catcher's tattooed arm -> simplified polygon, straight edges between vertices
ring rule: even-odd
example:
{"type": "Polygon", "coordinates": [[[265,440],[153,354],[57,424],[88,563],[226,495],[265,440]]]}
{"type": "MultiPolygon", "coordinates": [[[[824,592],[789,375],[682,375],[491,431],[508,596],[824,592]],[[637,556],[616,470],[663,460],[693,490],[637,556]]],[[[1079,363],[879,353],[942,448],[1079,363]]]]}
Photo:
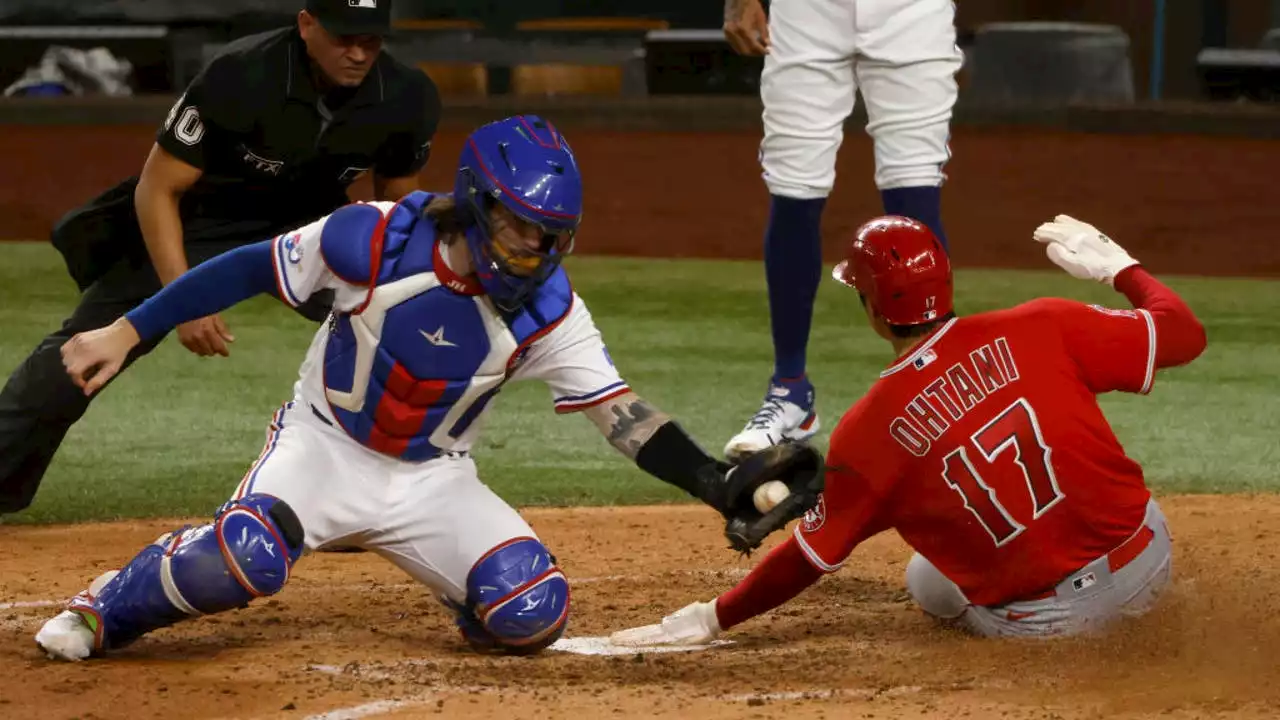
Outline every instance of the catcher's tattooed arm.
{"type": "Polygon", "coordinates": [[[628,392],[583,411],[617,450],[634,461],[641,469],[658,478],[681,489],[727,515],[730,511],[722,469],[715,459],[709,455],[670,417],[632,392],[628,392]]]}
{"type": "Polygon", "coordinates": [[[660,427],[670,421],[670,417],[645,401],[633,392],[628,392],[599,405],[583,411],[617,450],[627,457],[634,460],[642,448],[660,427]]]}

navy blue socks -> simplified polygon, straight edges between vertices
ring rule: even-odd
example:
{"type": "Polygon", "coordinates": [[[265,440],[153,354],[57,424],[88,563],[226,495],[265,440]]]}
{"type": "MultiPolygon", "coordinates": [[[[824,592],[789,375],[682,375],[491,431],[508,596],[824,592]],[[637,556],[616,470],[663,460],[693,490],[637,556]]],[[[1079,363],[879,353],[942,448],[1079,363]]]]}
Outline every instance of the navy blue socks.
{"type": "Polygon", "coordinates": [[[932,186],[900,187],[881,191],[883,205],[886,214],[903,216],[915,219],[928,227],[949,252],[948,241],[942,226],[941,217],[940,187],[932,186]]]}
{"type": "Polygon", "coordinates": [[[803,200],[772,195],[764,249],[772,334],[775,352],[775,380],[800,378],[804,376],[806,364],[806,347],[810,331],[814,302],[822,270],[820,222],[826,198],[803,200]]]}

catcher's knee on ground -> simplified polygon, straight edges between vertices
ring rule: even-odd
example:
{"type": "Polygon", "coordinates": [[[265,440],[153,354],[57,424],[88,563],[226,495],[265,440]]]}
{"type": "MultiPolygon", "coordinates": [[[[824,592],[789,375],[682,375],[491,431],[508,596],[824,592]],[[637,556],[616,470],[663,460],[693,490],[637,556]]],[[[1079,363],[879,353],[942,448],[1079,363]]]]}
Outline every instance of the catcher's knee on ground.
{"type": "Polygon", "coordinates": [[[934,565],[920,554],[915,552],[908,565],[906,571],[906,584],[909,593],[918,605],[928,614],[941,620],[952,620],[961,616],[969,606],[969,602],[957,585],[940,572],[934,565]]]}
{"type": "Polygon", "coordinates": [[[553,643],[563,634],[568,618],[570,597],[567,579],[556,565],[554,558],[542,543],[530,536],[512,539],[490,550],[475,563],[467,577],[465,604],[445,601],[455,611],[457,624],[464,639],[477,651],[534,654],[553,643]]]}
{"type": "Polygon", "coordinates": [[[284,585],[303,548],[304,531],[292,509],[284,501],[257,492],[227,503],[218,510],[212,523],[167,533],[143,549],[125,568],[103,575],[85,592],[73,599],[67,608],[80,614],[95,632],[94,649],[98,651],[126,646],[146,633],[198,615],[211,614],[247,605],[252,599],[277,593],[284,585]]]}

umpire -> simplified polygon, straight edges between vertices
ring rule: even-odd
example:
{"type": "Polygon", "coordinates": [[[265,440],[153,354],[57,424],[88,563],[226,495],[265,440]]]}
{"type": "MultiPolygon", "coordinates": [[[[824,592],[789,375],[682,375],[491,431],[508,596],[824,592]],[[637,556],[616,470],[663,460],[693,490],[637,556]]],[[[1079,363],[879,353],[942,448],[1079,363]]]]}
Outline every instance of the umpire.
{"type": "MultiPolygon", "coordinates": [[[[0,515],[28,508],[66,432],[86,412],[90,400],[71,383],[62,366],[59,347],[75,333],[106,326],[196,264],[241,245],[265,239],[318,219],[348,202],[347,187],[360,175],[372,171],[375,196],[395,200],[418,188],[417,173],[425,165],[441,111],[437,86],[423,73],[380,51],[390,28],[391,0],[308,0],[295,25],[235,40],[212,59],[168,113],[140,175],[126,180],[60,219],[51,237],[83,295],[72,315],[19,365],[0,394],[0,515]]],[[[219,316],[209,316],[178,327],[181,344],[200,356],[227,355],[233,337],[219,316]]],[[[320,322],[329,312],[324,300],[298,310],[309,319],[320,322]]],[[[138,346],[128,362],[154,349],[157,341],[138,346]]]]}

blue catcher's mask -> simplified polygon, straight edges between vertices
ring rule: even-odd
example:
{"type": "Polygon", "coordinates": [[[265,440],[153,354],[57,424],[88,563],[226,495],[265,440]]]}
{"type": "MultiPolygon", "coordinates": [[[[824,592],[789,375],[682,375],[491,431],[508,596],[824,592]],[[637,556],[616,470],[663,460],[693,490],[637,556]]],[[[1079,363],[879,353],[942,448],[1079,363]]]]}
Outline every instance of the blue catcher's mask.
{"type": "Polygon", "coordinates": [[[572,249],[582,212],[582,182],[572,149],[552,124],[535,115],[521,115],[484,125],[471,134],[464,145],[455,182],[455,199],[467,225],[466,238],[481,285],[497,307],[508,312],[516,311],[555,270],[572,249]],[[492,222],[494,208],[505,209],[498,211],[499,223],[492,222]]]}

